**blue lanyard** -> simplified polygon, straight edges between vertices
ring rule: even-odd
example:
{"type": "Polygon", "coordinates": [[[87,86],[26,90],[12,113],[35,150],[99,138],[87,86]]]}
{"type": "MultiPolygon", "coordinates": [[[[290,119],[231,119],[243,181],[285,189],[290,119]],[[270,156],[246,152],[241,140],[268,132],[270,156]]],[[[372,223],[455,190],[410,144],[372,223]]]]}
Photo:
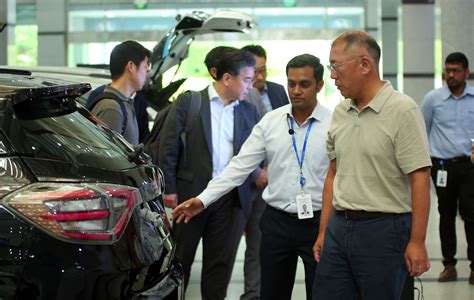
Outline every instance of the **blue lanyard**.
{"type": "MultiPolygon", "coordinates": [[[[301,155],[301,160],[300,160],[296,144],[295,134],[292,135],[292,140],[293,146],[300,169],[300,184],[302,188],[306,182],[306,180],[304,176],[303,175],[302,168],[303,166],[306,149],[308,137],[312,127],[313,119],[309,119],[309,124],[304,141],[303,147],[301,155]]],[[[294,130],[294,119],[290,118],[291,129],[294,130]]]]}

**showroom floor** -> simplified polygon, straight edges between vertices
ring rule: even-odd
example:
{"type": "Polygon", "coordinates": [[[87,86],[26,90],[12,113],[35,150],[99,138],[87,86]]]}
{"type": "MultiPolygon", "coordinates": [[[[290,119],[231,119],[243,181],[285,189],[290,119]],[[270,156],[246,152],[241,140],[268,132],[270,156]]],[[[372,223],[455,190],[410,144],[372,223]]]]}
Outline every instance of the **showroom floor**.
{"type": "MultiPolygon", "coordinates": [[[[432,192],[432,204],[431,208],[427,239],[427,246],[431,264],[431,269],[421,277],[423,293],[424,299],[428,300],[448,299],[453,300],[465,300],[474,299],[474,285],[469,285],[468,280],[470,270],[466,254],[467,245],[465,240],[464,227],[462,220],[458,218],[457,226],[458,238],[458,279],[456,282],[440,283],[437,282],[438,273],[442,271],[441,253],[438,232],[438,216],[436,202],[436,195],[432,192]]],[[[227,299],[233,300],[238,299],[243,290],[243,260],[245,248],[245,241],[242,239],[237,256],[232,278],[228,290],[228,295],[227,299]]],[[[186,300],[200,300],[200,286],[201,258],[200,249],[198,249],[198,253],[193,267],[190,282],[186,296],[186,300]]],[[[299,262],[292,299],[297,300],[305,300],[303,264],[299,262]]],[[[414,300],[423,299],[418,296],[418,292],[414,291],[414,300]]],[[[419,289],[421,288],[420,282],[415,280],[415,287],[419,289]]]]}

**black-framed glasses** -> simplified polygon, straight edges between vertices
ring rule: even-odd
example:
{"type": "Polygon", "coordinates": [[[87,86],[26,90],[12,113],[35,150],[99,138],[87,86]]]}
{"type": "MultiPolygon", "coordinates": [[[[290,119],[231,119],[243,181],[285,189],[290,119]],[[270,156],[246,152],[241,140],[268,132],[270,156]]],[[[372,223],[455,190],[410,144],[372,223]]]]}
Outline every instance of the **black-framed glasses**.
{"type": "Polygon", "coordinates": [[[364,55],[358,55],[360,56],[356,56],[349,59],[344,62],[333,64],[331,64],[327,65],[327,67],[328,71],[332,73],[333,72],[337,72],[339,67],[348,63],[363,56],[364,55]]]}

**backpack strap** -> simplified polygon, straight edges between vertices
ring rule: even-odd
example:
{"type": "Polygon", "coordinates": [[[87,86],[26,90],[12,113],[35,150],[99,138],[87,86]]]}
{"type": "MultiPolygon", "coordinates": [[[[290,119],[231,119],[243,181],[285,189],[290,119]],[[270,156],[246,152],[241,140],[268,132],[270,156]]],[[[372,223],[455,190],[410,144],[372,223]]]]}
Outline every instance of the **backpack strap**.
{"type": "Polygon", "coordinates": [[[187,134],[191,129],[198,116],[201,106],[201,96],[200,92],[193,91],[189,91],[191,95],[191,98],[189,106],[187,112],[185,125],[184,129],[180,134],[180,138],[182,142],[184,155],[184,163],[186,167],[187,165],[187,153],[186,136],[187,134]]]}
{"type": "Polygon", "coordinates": [[[89,110],[91,110],[92,107],[95,103],[95,99],[101,94],[102,94],[107,86],[108,85],[101,85],[90,92],[86,101],[85,107],[89,110]]]}
{"type": "Polygon", "coordinates": [[[186,135],[191,129],[194,123],[198,116],[201,106],[201,96],[200,92],[193,91],[189,91],[191,94],[191,98],[186,117],[186,121],[184,129],[180,134],[181,141],[183,142],[183,146],[187,145],[186,144],[186,135]]]}
{"type": "Polygon", "coordinates": [[[128,119],[127,115],[127,111],[124,103],[116,94],[109,92],[104,92],[100,94],[92,101],[89,104],[87,108],[91,111],[96,104],[100,101],[104,99],[111,99],[116,101],[119,105],[121,109],[123,117],[122,122],[122,130],[121,134],[123,135],[124,134],[128,119]]]}

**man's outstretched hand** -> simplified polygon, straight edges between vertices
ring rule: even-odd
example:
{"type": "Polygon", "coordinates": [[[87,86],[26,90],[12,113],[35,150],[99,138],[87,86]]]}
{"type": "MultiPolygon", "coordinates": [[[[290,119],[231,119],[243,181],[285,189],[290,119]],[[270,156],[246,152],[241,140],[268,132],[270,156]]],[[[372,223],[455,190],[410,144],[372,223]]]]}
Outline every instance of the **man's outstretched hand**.
{"type": "Polygon", "coordinates": [[[197,198],[191,198],[179,205],[173,210],[171,214],[173,219],[177,223],[181,223],[184,219],[184,223],[188,223],[190,219],[200,213],[204,210],[204,206],[201,200],[197,198]]]}

